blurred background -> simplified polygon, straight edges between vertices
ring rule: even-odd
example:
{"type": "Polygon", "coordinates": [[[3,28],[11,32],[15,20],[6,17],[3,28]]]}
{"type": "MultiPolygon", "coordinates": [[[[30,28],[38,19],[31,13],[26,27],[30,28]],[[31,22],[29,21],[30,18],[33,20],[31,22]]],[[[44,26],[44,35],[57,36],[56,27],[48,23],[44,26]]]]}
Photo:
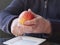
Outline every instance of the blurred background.
{"type": "Polygon", "coordinates": [[[8,5],[9,5],[12,0],[0,0],[0,11],[6,7],[8,5]]]}
{"type": "MultiPolygon", "coordinates": [[[[0,11],[7,7],[10,3],[12,0],[0,0],[0,11]]],[[[3,32],[3,31],[0,30],[0,37],[7,37],[5,38],[10,37],[12,36],[8,34],[3,32]]]]}

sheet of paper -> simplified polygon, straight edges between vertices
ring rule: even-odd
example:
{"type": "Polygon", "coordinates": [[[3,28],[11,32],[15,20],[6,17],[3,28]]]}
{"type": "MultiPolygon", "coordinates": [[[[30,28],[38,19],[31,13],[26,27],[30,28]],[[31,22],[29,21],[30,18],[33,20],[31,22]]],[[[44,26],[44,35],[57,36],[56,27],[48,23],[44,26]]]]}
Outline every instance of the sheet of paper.
{"type": "Polygon", "coordinates": [[[45,41],[47,40],[45,39],[38,38],[26,36],[18,36],[20,37],[16,37],[4,42],[3,43],[3,44],[12,45],[38,45],[44,42],[45,41]]]}

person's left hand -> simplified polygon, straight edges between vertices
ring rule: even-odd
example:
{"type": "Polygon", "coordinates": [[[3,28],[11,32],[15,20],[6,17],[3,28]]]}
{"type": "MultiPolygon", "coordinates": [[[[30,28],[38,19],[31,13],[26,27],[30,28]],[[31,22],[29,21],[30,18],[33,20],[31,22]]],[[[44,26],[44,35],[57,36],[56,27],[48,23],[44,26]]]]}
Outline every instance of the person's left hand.
{"type": "Polygon", "coordinates": [[[28,30],[24,33],[43,33],[50,34],[51,33],[51,29],[50,22],[46,19],[41,16],[38,15],[34,13],[29,9],[28,11],[29,11],[35,15],[35,18],[31,20],[25,22],[24,24],[25,26],[24,27],[25,31],[26,29],[28,30]],[[30,27],[30,32],[28,32],[28,31],[30,27]]]}

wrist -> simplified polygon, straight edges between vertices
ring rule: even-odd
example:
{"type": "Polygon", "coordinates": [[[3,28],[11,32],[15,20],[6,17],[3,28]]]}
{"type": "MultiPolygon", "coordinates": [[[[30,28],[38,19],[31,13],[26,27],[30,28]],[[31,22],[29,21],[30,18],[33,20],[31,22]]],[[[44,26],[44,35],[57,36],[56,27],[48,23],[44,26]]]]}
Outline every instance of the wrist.
{"type": "Polygon", "coordinates": [[[51,24],[49,20],[46,20],[46,27],[45,25],[46,29],[46,33],[48,34],[51,34],[51,24]]]}

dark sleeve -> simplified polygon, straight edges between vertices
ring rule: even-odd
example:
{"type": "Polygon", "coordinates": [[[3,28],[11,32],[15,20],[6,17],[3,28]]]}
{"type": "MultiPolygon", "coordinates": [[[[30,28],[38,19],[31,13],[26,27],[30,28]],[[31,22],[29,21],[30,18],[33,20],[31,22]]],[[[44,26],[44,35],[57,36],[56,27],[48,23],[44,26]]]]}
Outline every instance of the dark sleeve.
{"type": "Polygon", "coordinates": [[[52,34],[49,40],[57,42],[60,42],[60,20],[56,19],[49,19],[51,23],[52,33],[52,34]]]}
{"type": "Polygon", "coordinates": [[[10,33],[10,27],[12,20],[18,17],[18,16],[21,12],[22,11],[24,10],[24,2],[26,1],[22,0],[13,0],[9,6],[8,4],[8,8],[7,6],[3,11],[0,12],[0,29],[5,32],[8,33],[10,33]]]}

